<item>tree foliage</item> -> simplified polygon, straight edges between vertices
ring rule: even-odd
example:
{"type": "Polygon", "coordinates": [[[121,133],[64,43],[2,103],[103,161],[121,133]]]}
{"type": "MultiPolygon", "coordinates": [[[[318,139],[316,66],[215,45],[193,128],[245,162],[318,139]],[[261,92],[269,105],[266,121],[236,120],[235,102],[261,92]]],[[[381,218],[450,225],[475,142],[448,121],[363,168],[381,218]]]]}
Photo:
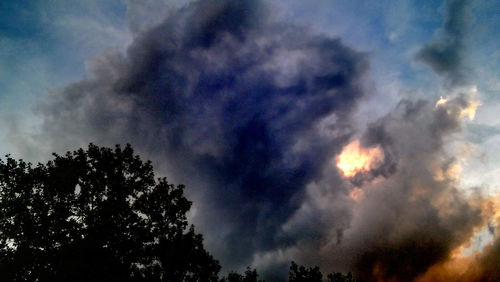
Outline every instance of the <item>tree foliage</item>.
{"type": "Polygon", "coordinates": [[[113,149],[100,147],[90,144],[87,150],[81,149],[62,156],[54,153],[54,159],[44,164],[34,165],[8,157],[0,162],[0,281],[216,281],[220,266],[204,248],[201,235],[195,233],[193,226],[188,228],[186,214],[192,205],[183,195],[183,186],[169,184],[165,178],[155,179],[151,161],[144,162],[134,154],[130,144],[123,149],[118,145],[113,149]]]}
{"type": "Polygon", "coordinates": [[[344,274],[339,272],[335,272],[327,275],[327,281],[330,282],[355,282],[357,281],[353,276],[351,272],[347,273],[349,274],[344,274]]]}
{"type": "MultiPolygon", "coordinates": [[[[323,281],[323,276],[318,266],[312,267],[306,267],[299,265],[292,261],[290,266],[289,275],[289,282],[319,282],[323,281]]],[[[335,272],[327,275],[327,282],[355,282],[356,280],[350,272],[347,274],[343,274],[339,272],[335,272]]]]}
{"type": "Polygon", "coordinates": [[[323,276],[318,266],[314,267],[305,268],[307,267],[297,265],[296,263],[292,261],[291,264],[289,274],[289,282],[321,282],[323,276]]]}
{"type": "Polygon", "coordinates": [[[258,280],[258,274],[256,270],[257,269],[252,269],[248,266],[244,274],[245,275],[240,274],[236,272],[231,272],[225,277],[220,280],[220,282],[260,282],[263,280],[258,280]]]}

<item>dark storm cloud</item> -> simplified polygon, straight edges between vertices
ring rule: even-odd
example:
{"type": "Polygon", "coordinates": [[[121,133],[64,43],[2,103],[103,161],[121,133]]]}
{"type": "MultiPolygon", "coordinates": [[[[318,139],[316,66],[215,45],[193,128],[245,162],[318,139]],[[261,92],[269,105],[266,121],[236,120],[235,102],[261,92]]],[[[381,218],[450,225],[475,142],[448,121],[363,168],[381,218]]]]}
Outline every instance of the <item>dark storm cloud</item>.
{"type": "Polygon", "coordinates": [[[437,73],[445,77],[451,86],[468,84],[468,76],[465,72],[469,71],[464,66],[464,47],[467,30],[467,24],[470,19],[470,15],[469,6],[470,0],[449,0],[445,2],[445,17],[443,26],[441,31],[432,42],[425,46],[417,53],[416,58],[426,63],[437,73]]]}
{"type": "Polygon", "coordinates": [[[188,185],[189,193],[195,202],[194,221],[206,236],[210,248],[226,268],[240,267],[250,263],[255,252],[292,244],[301,233],[286,237],[279,236],[281,226],[300,205],[305,186],[318,176],[352,134],[350,116],[363,94],[362,78],[367,65],[365,56],[343,45],[339,40],[312,34],[297,26],[269,23],[265,6],[256,1],[213,1],[191,3],[168,16],[161,24],[138,34],[125,55],[110,50],[90,63],[89,78],[72,84],[52,95],[40,106],[39,113],[43,121],[43,134],[33,137],[55,150],[70,149],[90,141],[105,144],[130,142],[142,153],[160,163],[174,180],[188,185]]]}

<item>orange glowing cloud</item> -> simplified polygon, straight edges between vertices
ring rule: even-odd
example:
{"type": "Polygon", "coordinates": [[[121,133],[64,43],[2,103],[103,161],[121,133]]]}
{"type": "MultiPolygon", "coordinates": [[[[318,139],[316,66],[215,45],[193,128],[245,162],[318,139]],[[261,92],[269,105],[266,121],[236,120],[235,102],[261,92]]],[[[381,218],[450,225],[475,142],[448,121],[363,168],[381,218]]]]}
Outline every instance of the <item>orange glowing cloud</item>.
{"type": "Polygon", "coordinates": [[[337,162],[337,166],[341,171],[345,177],[352,177],[361,172],[366,172],[371,170],[384,161],[384,155],[383,151],[379,146],[370,148],[361,148],[359,140],[355,140],[346,146],[338,157],[337,162]]]}
{"type": "MultiPolygon", "coordinates": [[[[471,248],[473,238],[479,234],[481,226],[477,226],[470,239],[466,240],[451,252],[447,260],[443,261],[432,266],[423,274],[414,280],[418,282],[433,282],[456,281],[460,282],[479,281],[497,281],[500,274],[498,267],[498,252],[500,249],[500,239],[497,235],[493,235],[493,237],[480,248],[471,248]],[[465,250],[469,250],[468,254],[465,250]]],[[[500,217],[500,193],[499,195],[480,200],[478,202],[472,201],[471,204],[475,206],[481,206],[481,216],[484,222],[480,225],[484,225],[488,222],[493,222],[497,227],[500,217]]]]}
{"type": "Polygon", "coordinates": [[[461,117],[466,116],[472,121],[474,119],[476,112],[477,107],[481,104],[477,101],[471,100],[473,101],[470,101],[467,107],[461,110],[460,115],[461,117]]]}

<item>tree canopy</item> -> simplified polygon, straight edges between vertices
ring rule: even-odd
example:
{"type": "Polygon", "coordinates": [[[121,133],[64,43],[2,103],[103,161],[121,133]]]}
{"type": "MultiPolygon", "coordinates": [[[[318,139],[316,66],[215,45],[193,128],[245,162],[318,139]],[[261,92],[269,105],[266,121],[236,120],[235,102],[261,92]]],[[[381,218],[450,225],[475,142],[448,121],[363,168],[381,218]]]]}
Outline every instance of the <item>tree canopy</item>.
{"type": "Polygon", "coordinates": [[[292,261],[290,266],[289,273],[289,282],[321,282],[322,280],[322,274],[317,266],[313,268],[311,267],[307,268],[303,266],[299,266],[299,265],[292,261]]]}
{"type": "Polygon", "coordinates": [[[61,155],[54,154],[54,159],[44,164],[33,165],[10,157],[0,161],[0,281],[217,281],[220,267],[217,261],[203,248],[202,235],[195,233],[193,226],[188,227],[186,215],[192,203],[184,197],[182,185],[175,186],[169,183],[166,178],[155,178],[151,161],[141,161],[129,144],[123,149],[118,145],[113,149],[90,144],[87,150],[81,149],[61,155]]]}
{"type": "Polygon", "coordinates": [[[257,269],[251,269],[248,266],[243,275],[233,271],[233,272],[228,273],[228,275],[220,280],[220,282],[262,282],[262,280],[258,280],[258,276],[259,276],[256,270],[257,269]]]}
{"type": "MultiPolygon", "coordinates": [[[[323,275],[320,270],[319,266],[311,267],[306,267],[298,264],[292,261],[289,269],[289,282],[323,282],[323,275]]],[[[356,280],[351,273],[345,274],[339,272],[335,272],[327,275],[327,282],[355,282],[356,280]]]]}

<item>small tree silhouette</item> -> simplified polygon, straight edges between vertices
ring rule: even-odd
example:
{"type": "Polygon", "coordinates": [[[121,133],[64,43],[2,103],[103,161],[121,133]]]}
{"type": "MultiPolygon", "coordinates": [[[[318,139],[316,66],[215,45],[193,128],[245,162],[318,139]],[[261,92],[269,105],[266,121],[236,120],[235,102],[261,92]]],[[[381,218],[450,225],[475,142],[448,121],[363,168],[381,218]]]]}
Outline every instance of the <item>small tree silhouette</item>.
{"type": "Polygon", "coordinates": [[[353,276],[351,272],[347,273],[349,274],[344,274],[339,272],[335,272],[327,275],[328,282],[355,282],[356,280],[353,276]]]}
{"type": "Polygon", "coordinates": [[[256,269],[251,269],[249,266],[245,271],[244,275],[240,274],[236,272],[231,272],[226,276],[228,277],[224,277],[219,281],[222,282],[260,282],[263,280],[258,280],[258,274],[256,269]]]}
{"type": "Polygon", "coordinates": [[[151,161],[144,162],[134,154],[130,144],[123,149],[118,145],[113,149],[100,147],[90,144],[87,150],[80,149],[62,156],[54,154],[54,160],[34,166],[21,160],[17,161],[8,156],[0,162],[0,281],[216,281],[220,266],[204,248],[201,235],[195,233],[193,225],[188,229],[186,215],[192,203],[183,196],[183,185],[176,186],[169,184],[165,178],[155,179],[151,161]]]}
{"type": "Polygon", "coordinates": [[[321,282],[323,276],[318,266],[317,266],[313,268],[312,267],[306,268],[307,267],[297,265],[293,260],[291,264],[289,272],[289,282],[321,282]]]}
{"type": "MultiPolygon", "coordinates": [[[[289,282],[321,282],[323,276],[318,266],[312,267],[307,268],[301,265],[297,265],[296,263],[292,261],[289,272],[289,282]]],[[[339,272],[335,272],[327,275],[327,282],[354,282],[359,281],[354,278],[352,273],[344,274],[339,272]]]]}

